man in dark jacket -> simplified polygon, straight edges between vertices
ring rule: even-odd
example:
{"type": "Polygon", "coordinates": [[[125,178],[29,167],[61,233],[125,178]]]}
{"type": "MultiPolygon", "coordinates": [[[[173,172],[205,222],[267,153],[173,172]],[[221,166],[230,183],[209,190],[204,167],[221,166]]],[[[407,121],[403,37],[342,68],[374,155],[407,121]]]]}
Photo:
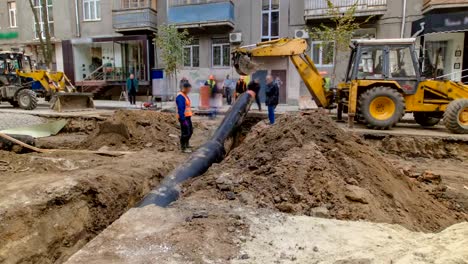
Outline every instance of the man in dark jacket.
{"type": "Polygon", "coordinates": [[[245,77],[244,76],[240,76],[240,77],[236,84],[236,88],[234,98],[235,100],[242,94],[247,91],[247,85],[245,81],[244,80],[245,77]]]}
{"type": "Polygon", "coordinates": [[[131,105],[136,105],[136,95],[139,89],[139,81],[136,79],[134,74],[130,74],[130,75],[126,82],[126,85],[128,97],[131,105]]]}
{"type": "Polygon", "coordinates": [[[266,91],[265,89],[266,95],[266,104],[268,108],[268,116],[270,121],[270,125],[275,123],[275,110],[279,102],[279,88],[276,82],[273,81],[273,77],[269,74],[266,79],[266,91]]]}
{"type": "Polygon", "coordinates": [[[261,104],[259,96],[260,89],[260,85],[259,80],[260,79],[256,78],[248,84],[248,90],[255,92],[256,96],[255,99],[259,109],[260,112],[261,110],[261,104]]]}

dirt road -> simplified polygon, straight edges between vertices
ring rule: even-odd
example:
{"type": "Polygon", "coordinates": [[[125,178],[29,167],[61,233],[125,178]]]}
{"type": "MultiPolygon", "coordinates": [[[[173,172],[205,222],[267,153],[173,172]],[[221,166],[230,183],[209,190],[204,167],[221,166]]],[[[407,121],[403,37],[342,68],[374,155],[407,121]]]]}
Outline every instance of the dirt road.
{"type": "MultiPolygon", "coordinates": [[[[62,134],[38,141],[40,146],[49,148],[126,150],[134,153],[120,157],[108,157],[80,154],[17,154],[0,151],[0,241],[0,263],[62,263],[72,256],[68,263],[429,263],[468,263],[465,247],[468,227],[463,221],[468,213],[468,148],[465,140],[451,137],[424,137],[401,134],[346,133],[324,116],[298,116],[280,117],[278,125],[271,127],[253,120],[242,131],[247,134],[237,138],[236,147],[223,162],[214,166],[203,176],[184,185],[182,198],[166,210],[151,206],[140,209],[129,209],[171,170],[186,158],[177,149],[177,124],[172,115],[134,111],[120,111],[105,120],[88,117],[72,118],[62,134]]],[[[202,144],[216,127],[216,123],[203,119],[196,123],[195,146],[202,144]]]]}

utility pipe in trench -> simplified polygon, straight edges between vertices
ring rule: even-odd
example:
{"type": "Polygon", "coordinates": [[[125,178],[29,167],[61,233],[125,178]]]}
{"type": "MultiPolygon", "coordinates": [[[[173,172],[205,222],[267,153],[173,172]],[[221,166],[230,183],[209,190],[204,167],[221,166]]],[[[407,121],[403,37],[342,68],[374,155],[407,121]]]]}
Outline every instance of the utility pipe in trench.
{"type": "Polygon", "coordinates": [[[148,194],[144,198],[136,207],[144,207],[150,205],[155,205],[165,207],[178,199],[180,195],[180,184],[189,179],[202,175],[214,164],[222,161],[226,153],[224,147],[225,142],[232,134],[235,129],[241,125],[250,108],[252,101],[255,97],[255,93],[250,91],[240,96],[227,114],[211,139],[192,154],[183,164],[178,167],[167,176],[163,180],[159,187],[153,190],[148,194]]]}

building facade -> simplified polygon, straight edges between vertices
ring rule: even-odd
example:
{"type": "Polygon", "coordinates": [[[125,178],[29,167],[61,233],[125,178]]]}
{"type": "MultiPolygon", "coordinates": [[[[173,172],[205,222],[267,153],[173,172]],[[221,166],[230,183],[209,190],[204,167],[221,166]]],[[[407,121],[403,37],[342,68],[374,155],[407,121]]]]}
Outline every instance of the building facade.
{"type": "Polygon", "coordinates": [[[413,23],[412,30],[414,34],[419,33],[421,50],[420,57],[425,60],[422,66],[425,76],[437,78],[440,77],[457,81],[462,81],[468,84],[468,1],[456,0],[424,0],[422,9],[423,17],[413,23]]]}
{"type": "MultiPolygon", "coordinates": [[[[39,10],[41,1],[48,1],[48,11],[50,18],[47,22],[52,30],[55,53],[54,68],[64,72],[79,86],[102,95],[118,95],[124,80],[131,73],[137,75],[144,87],[151,87],[151,70],[164,68],[152,41],[158,25],[171,24],[188,31],[193,39],[192,44],[186,47],[184,65],[177,77],[187,77],[197,90],[210,75],[214,75],[220,87],[227,76],[234,80],[239,77],[231,65],[230,53],[233,48],[284,37],[298,37],[307,38],[310,46],[309,53],[321,72],[328,76],[335,66],[338,81],[344,78],[348,61],[347,52],[331,53],[333,43],[323,43],[310,37],[307,32],[323,24],[330,24],[327,0],[108,0],[33,0],[39,10]],[[333,56],[337,56],[338,65],[333,65],[333,56]]],[[[355,38],[398,38],[416,35],[420,36],[421,54],[430,62],[423,66],[429,74],[448,75],[455,80],[468,80],[463,73],[454,73],[468,68],[468,61],[465,50],[468,41],[466,35],[468,20],[465,16],[468,0],[341,0],[333,0],[333,4],[344,11],[357,2],[356,14],[358,21],[365,22],[354,34],[355,38]]],[[[41,64],[41,54],[34,28],[43,26],[44,20],[35,26],[28,0],[0,0],[0,28],[2,32],[19,31],[19,40],[0,40],[0,49],[22,50],[32,54],[37,64],[41,64]]],[[[248,78],[259,78],[263,83],[267,74],[272,74],[280,80],[280,103],[297,104],[302,97],[310,97],[308,92],[291,62],[286,58],[263,58],[256,61],[259,66],[258,71],[248,78]]],[[[177,87],[170,86],[171,93],[175,93],[177,87]]]]}

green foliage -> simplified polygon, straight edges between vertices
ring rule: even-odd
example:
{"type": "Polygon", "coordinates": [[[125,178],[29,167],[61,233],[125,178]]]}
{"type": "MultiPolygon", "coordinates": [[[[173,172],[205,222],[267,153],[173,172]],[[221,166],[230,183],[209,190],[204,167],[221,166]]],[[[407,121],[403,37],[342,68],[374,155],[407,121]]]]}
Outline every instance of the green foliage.
{"type": "Polygon", "coordinates": [[[158,32],[155,36],[154,41],[156,45],[161,51],[161,58],[165,66],[165,70],[168,75],[176,74],[180,66],[183,65],[184,53],[184,47],[191,43],[192,39],[189,34],[186,30],[181,31],[173,25],[159,25],[158,28],[158,32]]]}
{"type": "Polygon", "coordinates": [[[359,29],[361,25],[367,23],[372,17],[368,17],[364,22],[360,23],[356,21],[356,16],[355,16],[358,5],[358,0],[351,6],[343,12],[340,8],[335,6],[331,0],[327,0],[328,10],[328,16],[330,17],[331,25],[321,24],[319,28],[316,28],[311,31],[311,37],[314,39],[323,41],[334,42],[336,50],[347,51],[351,40],[352,40],[354,32],[359,29]]]}
{"type": "Polygon", "coordinates": [[[315,40],[323,41],[325,45],[331,42],[335,43],[333,49],[326,49],[321,47],[331,53],[323,55],[326,56],[333,57],[333,71],[331,77],[331,85],[335,87],[337,58],[339,51],[348,51],[350,43],[356,30],[360,28],[362,24],[367,23],[372,17],[370,16],[364,21],[360,23],[356,21],[356,16],[355,16],[358,5],[358,0],[355,1],[354,4],[344,11],[340,8],[335,6],[331,0],[327,0],[328,10],[328,15],[330,18],[330,23],[326,25],[322,23],[320,27],[312,29],[310,33],[311,38],[315,40]]]}

